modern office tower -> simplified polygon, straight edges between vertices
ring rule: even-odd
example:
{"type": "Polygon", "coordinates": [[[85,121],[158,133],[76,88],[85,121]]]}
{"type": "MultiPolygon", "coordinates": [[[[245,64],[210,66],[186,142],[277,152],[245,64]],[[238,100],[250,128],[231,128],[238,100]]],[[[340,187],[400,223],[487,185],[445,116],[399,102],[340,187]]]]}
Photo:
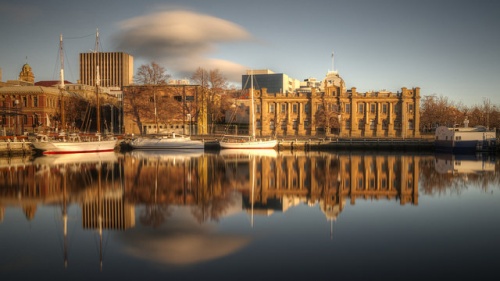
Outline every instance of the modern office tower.
{"type": "Polygon", "coordinates": [[[80,83],[87,85],[96,86],[97,74],[99,74],[100,86],[105,87],[118,87],[127,86],[133,83],[133,58],[131,55],[121,52],[91,52],[89,53],[80,53],[80,83]]]}

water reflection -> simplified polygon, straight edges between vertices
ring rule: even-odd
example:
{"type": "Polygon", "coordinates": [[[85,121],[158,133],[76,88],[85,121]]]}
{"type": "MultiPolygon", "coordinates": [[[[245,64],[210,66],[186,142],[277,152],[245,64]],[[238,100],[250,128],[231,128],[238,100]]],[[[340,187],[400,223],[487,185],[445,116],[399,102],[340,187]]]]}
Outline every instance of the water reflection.
{"type": "MultiPolygon", "coordinates": [[[[460,188],[474,181],[484,188],[498,181],[495,157],[478,155],[419,155],[304,152],[248,151],[226,150],[217,153],[189,152],[141,151],[137,150],[126,154],[106,153],[53,156],[44,156],[33,159],[24,157],[4,159],[0,163],[0,199],[2,210],[7,206],[16,206],[23,209],[28,220],[33,219],[38,205],[61,203],[64,191],[68,194],[68,201],[81,204],[86,216],[94,213],[96,207],[91,205],[98,195],[108,200],[107,211],[121,209],[117,218],[107,218],[106,223],[110,228],[126,229],[134,226],[133,206],[144,205],[144,209],[138,217],[141,224],[156,227],[164,223],[172,214],[172,206],[190,206],[192,215],[198,223],[217,221],[228,213],[233,206],[240,204],[233,194],[240,194],[242,208],[269,215],[276,211],[283,212],[297,204],[318,205],[328,219],[334,219],[342,211],[346,200],[353,206],[358,198],[377,200],[395,200],[402,204],[418,205],[419,180],[424,193],[438,193],[443,190],[460,188]]],[[[84,227],[95,228],[97,223],[90,217],[85,217],[84,227]]]]}
{"type": "Polygon", "coordinates": [[[249,226],[253,226],[254,216],[272,216],[275,212],[283,213],[297,206],[307,206],[320,209],[326,219],[332,221],[337,219],[347,204],[355,205],[358,200],[395,201],[400,205],[419,206],[419,191],[428,194],[442,194],[449,190],[458,191],[474,182],[485,190],[499,182],[495,159],[487,156],[466,157],[454,155],[440,155],[306,152],[246,151],[225,151],[215,153],[176,153],[161,151],[134,151],[124,154],[107,153],[57,156],[47,156],[31,159],[24,157],[4,159],[0,162],[0,223],[8,214],[7,210],[22,209],[27,221],[37,220],[37,209],[46,206],[60,206],[63,225],[61,231],[67,236],[67,210],[72,204],[81,210],[81,228],[98,234],[101,245],[104,231],[114,231],[125,252],[134,257],[165,264],[184,265],[212,260],[232,254],[246,247],[251,241],[249,234],[219,231],[215,226],[224,218],[245,212],[250,219],[249,226]]]}

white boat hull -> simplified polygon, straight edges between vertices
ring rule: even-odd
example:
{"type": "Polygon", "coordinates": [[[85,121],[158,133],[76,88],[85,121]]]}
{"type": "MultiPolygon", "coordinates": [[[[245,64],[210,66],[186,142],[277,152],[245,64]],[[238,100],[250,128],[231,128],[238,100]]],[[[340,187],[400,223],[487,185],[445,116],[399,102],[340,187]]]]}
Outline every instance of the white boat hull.
{"type": "Polygon", "coordinates": [[[80,153],[101,152],[114,151],[117,144],[117,140],[105,140],[101,141],[80,141],[76,142],[64,141],[38,141],[32,142],[32,145],[36,151],[40,152],[45,155],[50,154],[80,153]]]}
{"type": "Polygon", "coordinates": [[[131,141],[130,146],[134,149],[154,149],[158,150],[165,149],[204,149],[204,142],[196,140],[192,140],[187,137],[176,137],[174,138],[138,138],[131,141]]]}

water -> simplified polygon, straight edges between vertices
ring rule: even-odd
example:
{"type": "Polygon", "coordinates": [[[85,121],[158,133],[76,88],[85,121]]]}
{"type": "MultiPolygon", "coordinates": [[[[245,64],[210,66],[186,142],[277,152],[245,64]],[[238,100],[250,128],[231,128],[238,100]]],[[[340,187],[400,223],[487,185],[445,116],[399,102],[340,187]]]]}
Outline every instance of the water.
{"type": "Polygon", "coordinates": [[[0,159],[0,280],[27,280],[40,277],[51,280],[146,280],[158,279],[179,280],[336,280],[471,280],[497,276],[497,266],[500,261],[500,190],[498,160],[485,155],[473,156],[360,152],[286,152],[260,151],[261,156],[247,153],[178,153],[134,151],[126,154],[112,153],[69,155],[54,157],[0,159]]]}

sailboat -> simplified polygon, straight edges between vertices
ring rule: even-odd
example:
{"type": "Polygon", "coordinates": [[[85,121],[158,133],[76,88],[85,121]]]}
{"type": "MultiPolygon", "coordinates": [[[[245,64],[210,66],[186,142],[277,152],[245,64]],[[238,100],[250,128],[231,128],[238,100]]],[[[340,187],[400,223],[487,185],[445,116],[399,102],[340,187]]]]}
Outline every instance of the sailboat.
{"type": "Polygon", "coordinates": [[[251,136],[228,135],[224,135],[222,139],[219,142],[220,148],[223,149],[274,149],[278,143],[276,139],[257,139],[255,130],[256,124],[255,117],[254,104],[253,73],[252,71],[250,76],[251,80],[251,87],[250,94],[251,98],[250,105],[251,129],[251,136]]]}
{"type": "MultiPolygon", "coordinates": [[[[105,152],[114,151],[118,141],[116,138],[112,137],[108,138],[101,136],[99,131],[100,125],[100,114],[97,114],[97,120],[98,128],[95,136],[82,138],[79,134],[74,133],[67,135],[63,130],[57,138],[51,138],[45,134],[38,134],[36,140],[31,143],[33,148],[36,153],[47,154],[85,153],[92,152],[105,152]]],[[[60,38],[60,54],[61,66],[60,73],[61,107],[61,116],[64,124],[64,105],[63,101],[64,81],[63,42],[63,37],[61,33],[60,38]]],[[[100,85],[99,70],[98,64],[96,68],[97,74],[96,83],[96,95],[97,101],[99,101],[99,88],[100,85]]],[[[97,103],[97,110],[99,113],[99,102],[97,103]]],[[[95,39],[98,40],[98,31],[95,39]]]]}
{"type": "MultiPolygon", "coordinates": [[[[182,150],[186,149],[193,150],[204,150],[205,145],[204,141],[191,139],[191,136],[181,134],[177,134],[173,132],[166,134],[158,134],[159,130],[157,122],[158,118],[158,111],[156,99],[156,93],[154,96],[154,112],[156,127],[156,131],[157,135],[149,136],[142,136],[134,138],[129,144],[133,149],[150,150],[182,150]]],[[[190,133],[191,135],[191,125],[190,127],[190,133]]]]}

